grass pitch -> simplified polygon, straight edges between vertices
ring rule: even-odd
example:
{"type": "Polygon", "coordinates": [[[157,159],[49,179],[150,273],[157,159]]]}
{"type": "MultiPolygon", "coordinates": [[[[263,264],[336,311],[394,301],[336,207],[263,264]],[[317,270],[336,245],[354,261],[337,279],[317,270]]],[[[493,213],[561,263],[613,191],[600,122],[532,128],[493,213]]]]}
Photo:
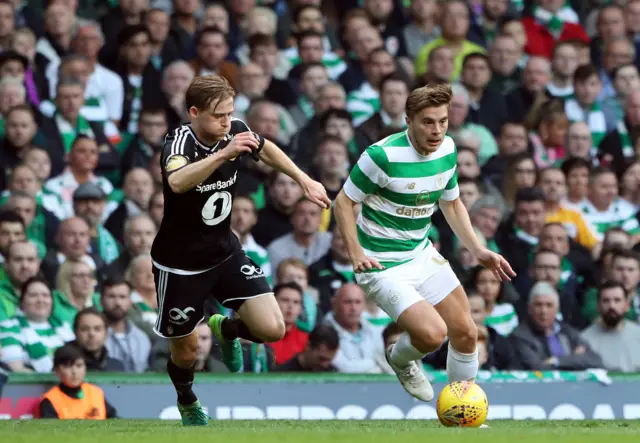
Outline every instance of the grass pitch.
{"type": "Polygon", "coordinates": [[[175,421],[146,420],[76,421],[34,420],[18,421],[0,421],[0,434],[2,441],[14,443],[147,443],[220,443],[393,443],[439,441],[450,443],[541,443],[547,441],[555,443],[602,443],[608,440],[617,443],[637,443],[640,439],[640,421],[491,421],[489,429],[461,429],[445,428],[435,421],[408,420],[396,421],[211,421],[209,426],[200,428],[185,428],[175,421]]]}

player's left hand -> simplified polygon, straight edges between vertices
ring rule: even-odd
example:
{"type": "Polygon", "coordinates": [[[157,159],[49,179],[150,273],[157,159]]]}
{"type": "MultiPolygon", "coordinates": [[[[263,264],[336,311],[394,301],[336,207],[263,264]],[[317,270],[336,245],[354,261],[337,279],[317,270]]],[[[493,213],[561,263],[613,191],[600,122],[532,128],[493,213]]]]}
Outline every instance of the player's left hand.
{"type": "Polygon", "coordinates": [[[303,190],[305,197],[320,207],[326,209],[331,207],[331,201],[328,197],[325,189],[322,184],[311,179],[307,179],[300,184],[303,190]]]}
{"type": "Polygon", "coordinates": [[[501,281],[510,281],[511,277],[515,277],[516,275],[508,262],[500,255],[486,248],[482,248],[479,252],[475,254],[478,261],[481,265],[493,271],[494,275],[501,281]]]}

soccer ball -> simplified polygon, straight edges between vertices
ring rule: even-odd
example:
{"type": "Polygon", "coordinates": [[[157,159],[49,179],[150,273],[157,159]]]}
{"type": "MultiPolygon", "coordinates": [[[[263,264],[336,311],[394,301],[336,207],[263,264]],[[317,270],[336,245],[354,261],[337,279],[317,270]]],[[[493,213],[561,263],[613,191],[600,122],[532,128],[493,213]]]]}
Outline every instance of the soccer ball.
{"type": "Polygon", "coordinates": [[[443,425],[449,427],[480,427],[486,419],[488,411],[488,401],[485,393],[480,386],[472,382],[466,381],[449,383],[441,392],[438,397],[436,406],[438,418],[443,425]]]}

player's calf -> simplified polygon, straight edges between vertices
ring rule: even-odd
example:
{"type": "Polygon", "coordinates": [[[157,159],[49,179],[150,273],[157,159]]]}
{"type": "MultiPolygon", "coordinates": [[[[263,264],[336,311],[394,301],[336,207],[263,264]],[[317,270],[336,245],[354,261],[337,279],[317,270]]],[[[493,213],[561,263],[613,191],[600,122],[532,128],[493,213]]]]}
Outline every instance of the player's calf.
{"type": "Polygon", "coordinates": [[[178,403],[182,405],[189,405],[196,402],[197,398],[192,388],[194,377],[194,365],[196,357],[197,347],[197,334],[194,333],[188,336],[170,340],[170,356],[167,365],[167,370],[171,380],[176,390],[178,398],[178,403]]]}
{"type": "Polygon", "coordinates": [[[469,381],[474,380],[477,375],[479,365],[477,347],[477,327],[468,315],[469,320],[463,323],[463,327],[452,329],[449,335],[450,337],[448,347],[447,364],[446,369],[449,382],[458,381],[469,381]]]}

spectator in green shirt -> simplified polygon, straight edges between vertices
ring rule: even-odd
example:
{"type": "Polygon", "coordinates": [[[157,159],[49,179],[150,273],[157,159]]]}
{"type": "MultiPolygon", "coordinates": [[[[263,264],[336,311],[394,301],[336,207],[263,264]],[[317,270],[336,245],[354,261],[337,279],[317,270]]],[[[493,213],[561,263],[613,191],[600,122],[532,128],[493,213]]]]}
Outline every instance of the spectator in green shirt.
{"type": "MultiPolygon", "coordinates": [[[[640,256],[636,252],[629,250],[618,250],[612,257],[609,271],[605,272],[605,276],[611,280],[620,282],[624,287],[630,304],[630,308],[625,314],[625,318],[634,321],[638,321],[638,314],[640,311],[640,256]]],[[[597,289],[592,287],[585,294],[582,312],[587,321],[592,322],[599,317],[597,289]]]]}
{"type": "Polygon", "coordinates": [[[4,267],[4,275],[0,283],[0,321],[8,319],[15,315],[19,305],[19,289],[24,282],[33,277],[38,273],[40,262],[37,252],[36,246],[31,242],[23,240],[21,241],[13,242],[9,247],[4,267]]]}
{"type": "Polygon", "coordinates": [[[66,260],[59,268],[56,280],[56,290],[53,294],[54,300],[54,306],[52,316],[55,320],[61,323],[64,322],[73,323],[76,315],[79,311],[85,308],[93,307],[100,308],[99,295],[94,291],[97,283],[95,272],[89,264],[84,260],[79,260],[66,260]]]}
{"type": "Polygon", "coordinates": [[[74,340],[74,334],[69,323],[58,324],[50,320],[53,302],[50,288],[44,278],[34,277],[26,281],[22,287],[22,293],[20,299],[21,313],[7,320],[0,322],[0,346],[2,350],[2,362],[7,364],[14,372],[33,372],[46,373],[51,372],[53,365],[53,353],[66,342],[74,340]]]}
{"type": "Polygon", "coordinates": [[[26,239],[26,234],[24,221],[21,216],[12,211],[2,210],[0,213],[0,266],[5,262],[9,246],[14,242],[26,239]]]}

